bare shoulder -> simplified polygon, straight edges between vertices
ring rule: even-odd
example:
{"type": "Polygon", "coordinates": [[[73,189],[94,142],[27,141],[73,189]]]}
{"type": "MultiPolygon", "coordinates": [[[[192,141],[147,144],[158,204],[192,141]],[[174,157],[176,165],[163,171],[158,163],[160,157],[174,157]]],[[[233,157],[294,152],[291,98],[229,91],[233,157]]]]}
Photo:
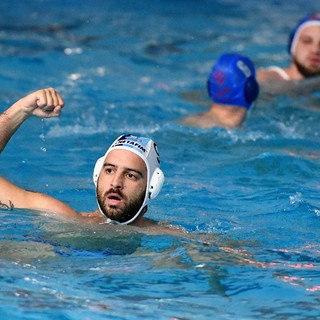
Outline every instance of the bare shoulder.
{"type": "Polygon", "coordinates": [[[88,222],[89,222],[106,223],[106,218],[97,210],[98,211],[90,212],[80,212],[79,215],[80,219],[84,219],[88,222]]]}
{"type": "Polygon", "coordinates": [[[259,69],[257,72],[257,79],[259,83],[262,83],[268,81],[276,80],[281,81],[285,80],[281,74],[279,73],[278,69],[272,68],[266,68],[262,69],[259,69]]]}
{"type": "Polygon", "coordinates": [[[183,227],[171,224],[167,222],[159,222],[149,219],[144,218],[143,220],[139,222],[136,226],[140,228],[142,232],[146,234],[161,235],[169,235],[181,237],[185,237],[188,233],[183,227]]]}
{"type": "Polygon", "coordinates": [[[19,207],[20,202],[23,202],[24,197],[26,196],[26,192],[24,189],[20,188],[13,184],[9,181],[2,177],[0,177],[0,199],[1,207],[4,208],[12,209],[15,207],[19,207]]]}
{"type": "Polygon", "coordinates": [[[181,124],[186,125],[192,127],[208,128],[217,126],[221,126],[221,123],[219,123],[213,114],[208,111],[188,116],[185,118],[181,120],[181,124]]]}

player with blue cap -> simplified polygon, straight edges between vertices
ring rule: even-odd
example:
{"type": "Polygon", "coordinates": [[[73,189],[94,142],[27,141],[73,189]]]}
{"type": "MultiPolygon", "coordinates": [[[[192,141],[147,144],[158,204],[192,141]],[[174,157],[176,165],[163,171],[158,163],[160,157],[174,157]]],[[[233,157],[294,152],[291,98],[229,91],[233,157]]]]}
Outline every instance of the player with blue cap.
{"type": "Polygon", "coordinates": [[[208,93],[213,102],[225,105],[240,107],[243,107],[249,109],[258,96],[259,91],[259,87],[255,77],[255,69],[254,65],[250,59],[244,56],[234,53],[228,53],[221,56],[211,70],[207,84],[208,93]]]}
{"type": "Polygon", "coordinates": [[[241,125],[245,119],[247,112],[251,107],[253,103],[257,98],[259,93],[259,86],[256,78],[256,74],[254,64],[248,57],[235,53],[228,53],[221,55],[212,68],[207,81],[207,87],[208,93],[213,103],[208,111],[199,114],[193,115],[183,119],[182,123],[193,126],[199,126],[204,128],[217,126],[226,127],[236,127],[241,125]]]}

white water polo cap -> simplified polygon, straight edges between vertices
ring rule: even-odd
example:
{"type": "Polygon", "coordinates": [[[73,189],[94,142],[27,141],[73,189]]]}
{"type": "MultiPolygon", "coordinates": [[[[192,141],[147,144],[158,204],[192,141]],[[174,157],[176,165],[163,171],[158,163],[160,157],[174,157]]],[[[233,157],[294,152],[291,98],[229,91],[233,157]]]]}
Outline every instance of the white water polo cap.
{"type": "MultiPolygon", "coordinates": [[[[119,137],[114,141],[103,157],[99,158],[96,163],[93,174],[93,180],[95,185],[96,193],[97,195],[97,184],[100,173],[107,155],[113,150],[125,150],[133,152],[143,160],[147,169],[147,185],[144,200],[138,212],[134,212],[124,221],[117,221],[109,219],[109,222],[115,222],[121,224],[128,224],[134,221],[141,213],[146,211],[149,200],[155,198],[160,192],[164,182],[164,175],[160,168],[160,158],[156,143],[152,140],[146,137],[138,137],[130,134],[126,134],[119,137]]],[[[104,214],[100,207],[99,202],[98,204],[100,212],[104,214]]]]}
{"type": "Polygon", "coordinates": [[[314,26],[320,26],[320,14],[315,12],[308,14],[299,21],[298,23],[289,35],[288,48],[288,50],[289,54],[294,55],[296,48],[298,43],[299,37],[303,29],[307,27],[314,26]]]}

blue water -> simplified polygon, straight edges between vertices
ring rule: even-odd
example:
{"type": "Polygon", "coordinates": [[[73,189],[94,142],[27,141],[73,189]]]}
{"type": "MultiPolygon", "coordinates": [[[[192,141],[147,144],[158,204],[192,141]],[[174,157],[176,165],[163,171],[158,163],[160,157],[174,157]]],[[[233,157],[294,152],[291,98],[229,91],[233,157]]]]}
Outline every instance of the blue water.
{"type": "Polygon", "coordinates": [[[210,105],[205,92],[205,81],[211,65],[218,56],[227,51],[235,51],[250,56],[259,68],[273,64],[284,66],[289,62],[286,47],[287,35],[298,18],[312,10],[320,10],[319,4],[310,0],[301,1],[205,0],[169,1],[113,0],[73,1],[47,0],[11,1],[3,0],[0,4],[0,86],[1,112],[26,93],[51,85],[61,92],[66,104],[63,115],[59,119],[41,120],[31,117],[16,133],[1,156],[1,174],[15,183],[28,189],[43,191],[64,201],[79,211],[93,211],[96,207],[93,186],[91,179],[94,163],[116,137],[125,131],[150,136],[157,141],[166,178],[163,190],[151,205],[146,217],[184,227],[188,232],[186,237],[142,234],[139,230],[128,227],[107,228],[103,225],[80,225],[74,221],[23,210],[9,211],[1,210],[0,249],[1,286],[0,307],[1,319],[292,319],[320,319],[320,263],[319,253],[320,195],[320,91],[309,94],[262,95],[242,128],[230,131],[219,128],[205,130],[180,126],[179,119],[187,115],[204,110],[210,105]]]}

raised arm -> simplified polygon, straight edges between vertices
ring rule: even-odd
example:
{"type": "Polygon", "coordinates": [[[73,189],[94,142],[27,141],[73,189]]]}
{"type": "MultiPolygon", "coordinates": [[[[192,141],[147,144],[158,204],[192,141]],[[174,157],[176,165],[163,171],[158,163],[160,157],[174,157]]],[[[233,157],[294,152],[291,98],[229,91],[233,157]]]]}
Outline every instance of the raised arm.
{"type": "MultiPolygon", "coordinates": [[[[58,92],[52,88],[48,88],[34,92],[19,100],[15,103],[0,116],[0,151],[1,153],[12,136],[20,126],[29,116],[33,115],[42,118],[47,118],[59,116],[64,105],[63,100],[58,92]]],[[[62,202],[45,194],[26,190],[15,185],[2,177],[0,177],[0,208],[5,209],[21,208],[38,210],[67,215],[77,215],[77,212],[62,202]]]]}
{"type": "Polygon", "coordinates": [[[1,153],[12,136],[20,126],[29,116],[33,115],[42,118],[46,118],[55,117],[59,116],[64,105],[63,100],[60,95],[55,89],[51,88],[47,88],[34,92],[19,100],[3,113],[0,116],[0,153],[1,153]]]}
{"type": "Polygon", "coordinates": [[[77,212],[63,202],[45,194],[26,190],[15,185],[9,181],[2,177],[0,177],[0,208],[5,209],[12,210],[16,208],[37,210],[47,212],[56,213],[60,215],[79,216],[77,212]]]}

